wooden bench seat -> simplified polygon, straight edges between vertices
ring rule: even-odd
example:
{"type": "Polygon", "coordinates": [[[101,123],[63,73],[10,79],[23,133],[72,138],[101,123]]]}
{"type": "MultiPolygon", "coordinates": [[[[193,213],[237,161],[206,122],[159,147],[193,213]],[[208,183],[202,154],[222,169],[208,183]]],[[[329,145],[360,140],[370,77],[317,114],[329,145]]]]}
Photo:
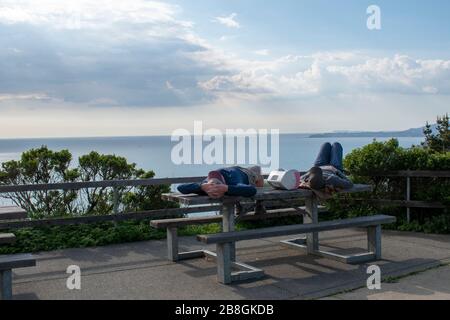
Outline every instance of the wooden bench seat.
{"type": "Polygon", "coordinates": [[[12,269],[19,268],[31,267],[36,265],[36,261],[32,254],[17,254],[13,255],[0,255],[0,299],[7,300],[12,300],[12,269]]]}
{"type": "MultiPolygon", "coordinates": [[[[239,241],[265,238],[288,235],[305,234],[326,231],[359,227],[363,227],[367,228],[368,245],[368,253],[347,257],[347,263],[358,263],[381,259],[381,225],[395,222],[396,218],[391,216],[383,215],[375,215],[377,216],[360,217],[356,218],[297,225],[283,226],[259,229],[223,233],[208,235],[201,235],[197,236],[198,240],[206,244],[216,244],[217,252],[218,280],[222,283],[229,284],[235,281],[261,277],[261,272],[259,271],[254,274],[249,270],[243,274],[241,272],[233,273],[231,271],[232,264],[230,250],[230,244],[239,241]]],[[[322,255],[329,255],[332,253],[324,253],[317,248],[313,248],[307,244],[308,253],[322,255]]],[[[289,244],[300,247],[302,245],[294,243],[289,244]]]]}
{"type": "Polygon", "coordinates": [[[315,224],[309,224],[293,225],[272,227],[268,228],[229,232],[209,235],[198,235],[197,239],[206,244],[212,244],[232,242],[281,236],[288,235],[312,233],[313,232],[318,232],[357,227],[365,227],[382,224],[386,224],[395,222],[395,217],[384,215],[379,215],[375,216],[371,216],[340,220],[328,221],[315,224]]]}
{"type": "MultiPolygon", "coordinates": [[[[172,262],[204,256],[205,251],[198,251],[186,253],[178,253],[178,228],[179,228],[191,225],[203,225],[222,222],[223,216],[221,215],[217,215],[216,216],[194,217],[169,219],[155,220],[150,222],[151,226],[158,229],[167,229],[168,259],[172,262]]],[[[297,216],[305,213],[305,209],[303,206],[298,208],[291,208],[285,209],[269,210],[264,214],[249,213],[238,217],[236,221],[260,221],[270,219],[297,216]]],[[[326,207],[320,207],[320,211],[325,211],[326,207]]]]}
{"type": "Polygon", "coordinates": [[[14,234],[10,233],[2,233],[4,234],[0,234],[0,245],[9,244],[11,244],[15,242],[16,238],[14,234]]]}
{"type": "Polygon", "coordinates": [[[3,220],[22,220],[27,218],[27,214],[26,210],[16,206],[2,206],[4,207],[0,207],[0,221],[3,220]]]}

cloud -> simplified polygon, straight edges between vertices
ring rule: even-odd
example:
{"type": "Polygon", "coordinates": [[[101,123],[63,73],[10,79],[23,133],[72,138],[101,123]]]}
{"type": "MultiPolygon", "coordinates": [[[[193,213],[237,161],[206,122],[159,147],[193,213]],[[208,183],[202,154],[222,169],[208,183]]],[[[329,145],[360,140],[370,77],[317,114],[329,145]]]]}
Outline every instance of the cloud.
{"type": "Polygon", "coordinates": [[[222,41],[227,41],[232,40],[238,38],[238,36],[236,35],[224,35],[220,37],[219,40],[222,41]]]}
{"type": "Polygon", "coordinates": [[[191,59],[190,54],[209,50],[206,42],[192,30],[193,23],[179,18],[180,7],[157,1],[135,0],[124,2],[120,0],[100,0],[96,2],[81,0],[73,3],[57,0],[40,0],[38,7],[34,0],[1,0],[0,5],[0,94],[6,95],[12,92],[40,92],[62,101],[93,105],[141,106],[145,107],[201,104],[210,97],[197,87],[198,81],[214,75],[218,70],[191,59]],[[167,80],[178,90],[173,90],[166,85],[167,80]]]}
{"type": "Polygon", "coordinates": [[[450,61],[442,60],[420,60],[404,55],[395,55],[391,57],[373,57],[366,54],[355,52],[322,52],[307,56],[287,56],[267,61],[241,61],[232,57],[225,58],[224,66],[226,66],[230,74],[218,75],[198,84],[201,88],[220,97],[241,95],[242,99],[251,94],[253,100],[257,94],[260,99],[270,98],[287,99],[322,95],[365,94],[383,94],[387,93],[413,95],[450,94],[450,61]]]}
{"type": "MultiPolygon", "coordinates": [[[[125,3],[121,0],[78,1],[71,6],[61,0],[41,0],[37,7],[34,0],[1,0],[0,8],[0,102],[19,100],[45,101],[49,99],[74,104],[107,107],[183,107],[215,103],[229,99],[246,101],[297,100],[323,96],[331,97],[367,94],[438,95],[450,94],[450,61],[418,59],[406,55],[382,56],[353,51],[321,52],[310,54],[294,54],[276,57],[267,49],[248,51],[256,55],[253,60],[213,46],[194,31],[194,23],[180,18],[181,7],[159,1],[131,0],[125,3]]],[[[229,16],[217,17],[216,21],[230,27],[240,27],[234,12],[229,16]]]]}
{"type": "Polygon", "coordinates": [[[0,102],[7,101],[11,101],[30,100],[28,101],[37,100],[51,100],[53,99],[46,94],[44,93],[40,93],[20,94],[14,94],[0,93],[0,102]]]}
{"type": "Polygon", "coordinates": [[[239,28],[241,27],[239,23],[239,22],[236,21],[237,14],[235,13],[230,14],[232,15],[226,16],[220,16],[213,19],[214,22],[217,22],[230,28],[239,28]]]}
{"type": "Polygon", "coordinates": [[[267,49],[260,49],[262,50],[257,50],[253,52],[254,54],[262,56],[266,56],[270,55],[270,51],[267,49]]]}
{"type": "Polygon", "coordinates": [[[374,58],[369,58],[363,63],[347,66],[333,65],[327,66],[326,71],[331,74],[341,76],[346,80],[349,85],[362,89],[380,92],[386,91],[392,91],[402,93],[418,94],[422,93],[431,94],[441,93],[446,94],[450,94],[450,61],[438,60],[424,60],[414,59],[405,55],[395,55],[394,57],[374,58]]]}
{"type": "Polygon", "coordinates": [[[7,24],[12,24],[25,23],[37,26],[49,26],[53,28],[73,29],[96,28],[103,28],[120,23],[142,23],[146,24],[167,23],[178,23],[182,25],[187,23],[174,20],[174,15],[179,11],[179,7],[165,3],[156,1],[151,1],[137,0],[126,3],[122,1],[114,0],[99,0],[94,2],[86,0],[69,1],[51,0],[39,0],[39,5],[36,5],[35,1],[25,0],[2,0],[0,7],[0,21],[7,24]]]}

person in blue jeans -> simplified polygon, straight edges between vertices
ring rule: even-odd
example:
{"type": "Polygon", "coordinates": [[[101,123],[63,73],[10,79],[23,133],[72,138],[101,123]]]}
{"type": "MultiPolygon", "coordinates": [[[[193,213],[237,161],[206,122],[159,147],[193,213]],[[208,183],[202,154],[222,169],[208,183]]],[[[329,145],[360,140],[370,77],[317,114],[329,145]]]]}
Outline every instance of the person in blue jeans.
{"type": "Polygon", "coordinates": [[[237,167],[226,168],[211,171],[206,179],[201,183],[196,183],[184,184],[177,187],[178,191],[183,194],[190,194],[207,195],[213,199],[217,199],[221,198],[225,195],[233,196],[252,197],[257,193],[257,187],[264,187],[264,178],[261,173],[261,168],[257,166],[249,168],[237,167]]]}
{"type": "Polygon", "coordinates": [[[353,184],[345,174],[343,168],[343,146],[339,143],[334,143],[332,146],[330,143],[326,143],[321,146],[320,151],[314,163],[314,167],[309,170],[306,174],[301,177],[301,186],[315,190],[321,190],[330,193],[341,190],[349,189],[353,188],[353,184]]]}

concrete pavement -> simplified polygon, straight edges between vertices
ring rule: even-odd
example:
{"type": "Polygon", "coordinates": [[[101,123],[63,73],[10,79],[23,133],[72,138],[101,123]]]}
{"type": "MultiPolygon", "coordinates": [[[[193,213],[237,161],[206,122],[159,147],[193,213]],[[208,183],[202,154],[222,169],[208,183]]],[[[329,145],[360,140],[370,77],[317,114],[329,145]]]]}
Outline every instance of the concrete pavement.
{"type": "MultiPolygon", "coordinates": [[[[306,299],[319,298],[364,286],[368,276],[366,272],[368,265],[348,265],[323,258],[308,256],[303,252],[281,246],[278,241],[286,238],[279,237],[238,243],[238,260],[263,269],[267,276],[259,281],[237,284],[230,286],[218,284],[216,280],[216,265],[212,262],[201,259],[192,260],[179,263],[171,263],[166,260],[166,248],[165,241],[149,241],[94,248],[62,250],[37,254],[38,261],[37,267],[15,270],[13,287],[15,299],[306,299]],[[65,271],[69,265],[78,265],[81,269],[81,290],[69,290],[66,286],[68,275],[65,271]]],[[[450,261],[450,236],[383,231],[383,260],[376,263],[381,267],[383,277],[399,276],[426,269],[450,261]]],[[[365,230],[343,230],[320,233],[322,249],[346,251],[364,250],[367,246],[365,230]]],[[[204,247],[192,237],[179,239],[184,250],[198,249],[204,247]]],[[[443,293],[449,293],[450,282],[438,290],[443,293]]]]}
{"type": "Polygon", "coordinates": [[[434,268],[419,273],[393,280],[392,282],[382,283],[381,290],[369,290],[365,288],[360,289],[350,292],[335,295],[326,299],[351,300],[450,300],[450,265],[434,268]]]}

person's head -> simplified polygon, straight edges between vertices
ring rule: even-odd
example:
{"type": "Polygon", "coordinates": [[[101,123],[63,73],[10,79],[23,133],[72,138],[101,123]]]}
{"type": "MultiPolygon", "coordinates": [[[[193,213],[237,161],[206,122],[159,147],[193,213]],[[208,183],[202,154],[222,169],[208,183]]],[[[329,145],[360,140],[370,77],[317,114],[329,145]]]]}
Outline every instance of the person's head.
{"type": "Polygon", "coordinates": [[[226,184],[225,180],[221,173],[218,171],[210,171],[206,179],[208,184],[226,184]]]}
{"type": "Polygon", "coordinates": [[[312,190],[320,190],[325,188],[325,182],[324,182],[322,169],[319,167],[314,167],[310,169],[309,174],[310,172],[309,184],[312,190]]]}
{"type": "Polygon", "coordinates": [[[260,166],[255,166],[248,169],[253,172],[257,177],[255,182],[255,186],[259,188],[263,187],[264,185],[264,178],[262,174],[262,170],[260,166]]]}

